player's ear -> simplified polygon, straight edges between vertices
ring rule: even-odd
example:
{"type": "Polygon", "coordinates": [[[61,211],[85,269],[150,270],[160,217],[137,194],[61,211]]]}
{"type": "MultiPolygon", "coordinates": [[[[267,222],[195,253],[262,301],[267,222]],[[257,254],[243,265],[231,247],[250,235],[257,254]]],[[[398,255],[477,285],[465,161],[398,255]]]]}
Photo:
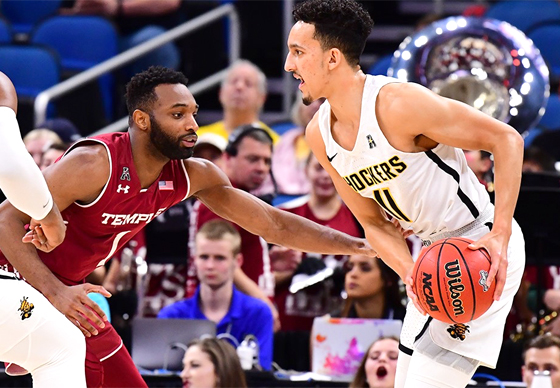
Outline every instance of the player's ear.
{"type": "Polygon", "coordinates": [[[139,109],[137,109],[133,112],[132,117],[134,122],[139,129],[144,131],[148,129],[150,125],[150,119],[149,115],[145,112],[139,109]]]}
{"type": "Polygon", "coordinates": [[[337,48],[333,48],[329,50],[329,59],[328,64],[329,70],[333,70],[335,68],[340,65],[341,61],[343,60],[343,56],[342,52],[338,49],[337,48]]]}

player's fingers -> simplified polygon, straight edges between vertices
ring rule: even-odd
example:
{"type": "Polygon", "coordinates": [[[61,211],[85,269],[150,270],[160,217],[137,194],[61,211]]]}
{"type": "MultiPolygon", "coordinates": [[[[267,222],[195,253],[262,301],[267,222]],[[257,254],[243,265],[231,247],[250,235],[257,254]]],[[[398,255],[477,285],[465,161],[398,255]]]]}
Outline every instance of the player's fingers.
{"type": "Polygon", "coordinates": [[[88,319],[95,322],[96,323],[92,317],[95,314],[88,314],[86,319],[84,315],[88,313],[87,309],[83,309],[85,310],[82,310],[80,315],[78,321],[82,329],[86,331],[89,335],[86,334],[88,337],[93,335],[97,335],[99,333],[97,329],[88,319]]]}
{"type": "Polygon", "coordinates": [[[496,276],[496,287],[494,295],[494,300],[498,301],[500,299],[504,289],[507,275],[507,261],[504,259],[502,259],[496,276]]]}
{"type": "Polygon", "coordinates": [[[35,231],[31,230],[27,232],[26,233],[22,238],[22,242],[27,243],[31,243],[34,236],[34,232],[35,231]]]}
{"type": "Polygon", "coordinates": [[[411,276],[408,276],[405,280],[406,287],[406,291],[409,298],[410,298],[414,305],[417,309],[422,315],[426,315],[426,311],[424,309],[420,304],[417,296],[414,292],[413,287],[413,280],[411,276]]]}
{"type": "Polygon", "coordinates": [[[109,320],[106,315],[102,309],[92,300],[87,296],[83,302],[89,308],[85,308],[82,313],[87,316],[87,318],[101,328],[105,328],[105,322],[109,320]]]}
{"type": "Polygon", "coordinates": [[[83,335],[87,337],[91,337],[92,334],[83,326],[82,325],[79,319],[81,316],[76,310],[72,310],[72,313],[69,313],[65,314],[66,318],[74,325],[79,328],[83,335]]]}
{"type": "Polygon", "coordinates": [[[108,298],[112,296],[113,295],[102,286],[89,284],[89,283],[84,284],[86,285],[85,289],[86,293],[98,293],[108,298]]]}
{"type": "Polygon", "coordinates": [[[33,229],[35,232],[37,240],[38,238],[42,243],[46,243],[47,241],[47,239],[44,233],[44,232],[40,226],[37,226],[33,229]]]}

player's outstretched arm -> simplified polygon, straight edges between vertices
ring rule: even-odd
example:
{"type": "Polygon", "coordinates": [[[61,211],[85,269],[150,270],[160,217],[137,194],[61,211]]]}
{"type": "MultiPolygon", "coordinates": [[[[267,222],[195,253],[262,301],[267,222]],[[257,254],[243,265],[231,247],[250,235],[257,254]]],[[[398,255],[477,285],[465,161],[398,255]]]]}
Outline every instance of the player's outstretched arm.
{"type": "Polygon", "coordinates": [[[375,256],[375,252],[366,240],[353,237],[330,228],[325,227],[301,217],[277,209],[269,205],[250,194],[238,189],[233,188],[226,175],[212,163],[197,159],[190,159],[185,162],[191,184],[191,194],[198,198],[212,211],[222,217],[237,224],[251,233],[262,236],[267,242],[306,252],[313,252],[327,254],[360,254],[375,256]]]}
{"type": "MultiPolygon", "coordinates": [[[[88,320],[100,327],[104,326],[105,315],[99,306],[86,296],[90,292],[97,292],[107,296],[111,296],[103,287],[85,284],[69,287],[59,281],[40,259],[34,246],[22,242],[24,232],[24,225],[30,222],[29,216],[19,211],[10,202],[6,201],[0,207],[0,248],[10,262],[25,278],[28,282],[45,295],[54,306],[60,311],[87,336],[95,335],[98,331],[88,320]]],[[[59,162],[45,170],[45,176],[51,190],[54,200],[62,211],[76,200],[88,204],[100,193],[109,176],[109,165],[107,154],[103,146],[78,147],[59,162]]]]}
{"type": "Polygon", "coordinates": [[[44,178],[39,169],[26,149],[21,138],[18,123],[16,119],[17,103],[17,96],[13,85],[7,76],[0,72],[0,186],[7,198],[16,208],[37,220],[32,229],[40,225],[44,225],[40,238],[36,238],[33,242],[38,249],[49,251],[61,243],[65,235],[65,227],[58,211],[53,205],[53,200],[44,178]]]}
{"type": "Polygon", "coordinates": [[[497,281],[494,299],[499,299],[505,285],[507,266],[507,248],[511,233],[512,221],[520,186],[524,143],[522,138],[515,129],[461,102],[441,97],[423,87],[412,84],[391,84],[382,89],[379,96],[377,111],[382,112],[380,124],[394,132],[399,132],[399,139],[405,139],[405,144],[414,144],[421,149],[402,149],[397,143],[396,148],[406,152],[424,151],[422,144],[440,143],[463,149],[488,151],[493,154],[495,166],[495,208],[493,228],[489,233],[471,245],[471,249],[485,248],[490,254],[492,262],[487,284],[497,281]]]}

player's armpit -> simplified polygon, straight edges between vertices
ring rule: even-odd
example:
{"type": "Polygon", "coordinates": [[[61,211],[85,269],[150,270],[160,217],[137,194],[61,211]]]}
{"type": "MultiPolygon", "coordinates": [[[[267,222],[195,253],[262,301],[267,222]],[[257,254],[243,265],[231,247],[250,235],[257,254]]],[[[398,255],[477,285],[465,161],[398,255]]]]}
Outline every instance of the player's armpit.
{"type": "Polygon", "coordinates": [[[96,143],[87,143],[72,150],[65,156],[57,162],[43,171],[44,175],[54,200],[61,212],[75,202],[83,204],[88,204],[97,198],[109,180],[110,174],[110,165],[108,153],[104,146],[96,143]]]}

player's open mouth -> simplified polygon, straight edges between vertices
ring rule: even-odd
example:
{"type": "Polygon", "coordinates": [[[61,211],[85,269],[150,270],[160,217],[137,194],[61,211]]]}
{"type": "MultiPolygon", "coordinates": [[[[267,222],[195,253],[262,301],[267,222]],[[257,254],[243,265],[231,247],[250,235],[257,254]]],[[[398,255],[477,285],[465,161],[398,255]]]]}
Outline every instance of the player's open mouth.
{"type": "Polygon", "coordinates": [[[377,370],[376,373],[377,377],[381,378],[385,377],[388,373],[385,367],[384,366],[380,366],[377,370]]]}
{"type": "Polygon", "coordinates": [[[186,146],[187,147],[194,147],[198,138],[197,135],[187,135],[181,139],[182,144],[186,146]]]}
{"type": "Polygon", "coordinates": [[[300,81],[299,87],[301,90],[301,88],[305,83],[305,81],[298,75],[294,73],[293,74],[294,78],[295,78],[300,81]]]}

